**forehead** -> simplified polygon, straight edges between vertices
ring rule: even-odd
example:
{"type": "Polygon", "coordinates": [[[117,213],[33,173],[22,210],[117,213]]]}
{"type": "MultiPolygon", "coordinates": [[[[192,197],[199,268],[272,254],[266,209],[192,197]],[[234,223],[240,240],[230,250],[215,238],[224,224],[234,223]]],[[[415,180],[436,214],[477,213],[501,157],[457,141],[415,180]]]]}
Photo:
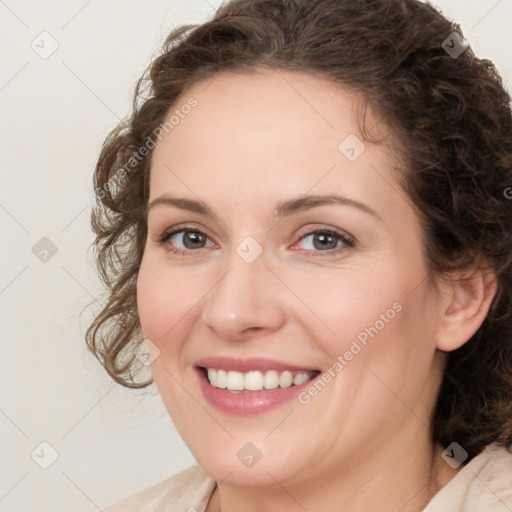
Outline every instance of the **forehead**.
{"type": "MultiPolygon", "coordinates": [[[[186,110],[187,114],[181,115],[178,121],[164,138],[171,138],[175,145],[186,143],[193,132],[196,144],[200,142],[201,148],[217,156],[230,157],[222,151],[217,155],[219,143],[237,142],[236,153],[250,155],[258,153],[263,144],[268,152],[285,143],[287,148],[294,148],[296,154],[307,151],[337,150],[340,136],[356,131],[358,108],[362,97],[355,91],[305,73],[268,70],[250,74],[221,73],[194,85],[182,93],[168,113],[168,117],[186,110]],[[314,137],[316,144],[304,147],[304,139],[314,137]],[[185,108],[192,98],[197,104],[193,109],[185,108]],[[275,142],[269,145],[269,139],[275,142]]],[[[163,145],[154,152],[159,153],[163,145]]],[[[193,158],[194,154],[189,154],[187,158],[193,158]]]]}
{"type": "MultiPolygon", "coordinates": [[[[211,197],[232,202],[235,197],[257,206],[265,198],[280,200],[283,195],[293,196],[308,193],[344,193],[349,196],[368,197],[370,201],[378,200],[378,190],[396,195],[386,184],[394,173],[395,159],[385,147],[365,143],[359,131],[360,93],[305,73],[269,70],[264,72],[247,74],[223,73],[196,84],[183,92],[165,117],[174,116],[172,128],[162,136],[153,153],[150,186],[151,199],[165,192],[211,197]]],[[[365,123],[387,129],[370,110],[365,123]]]]}

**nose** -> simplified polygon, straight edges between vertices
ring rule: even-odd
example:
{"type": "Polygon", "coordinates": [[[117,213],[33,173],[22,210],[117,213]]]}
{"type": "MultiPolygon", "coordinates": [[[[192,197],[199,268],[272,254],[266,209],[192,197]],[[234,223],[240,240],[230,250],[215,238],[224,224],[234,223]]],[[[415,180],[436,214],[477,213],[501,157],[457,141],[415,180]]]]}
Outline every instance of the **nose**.
{"type": "Polygon", "coordinates": [[[235,253],[229,261],[226,271],[207,295],[202,314],[202,319],[205,325],[219,337],[229,341],[240,341],[267,335],[281,328],[285,321],[285,315],[283,299],[283,285],[267,266],[263,256],[251,263],[247,263],[235,253]]]}

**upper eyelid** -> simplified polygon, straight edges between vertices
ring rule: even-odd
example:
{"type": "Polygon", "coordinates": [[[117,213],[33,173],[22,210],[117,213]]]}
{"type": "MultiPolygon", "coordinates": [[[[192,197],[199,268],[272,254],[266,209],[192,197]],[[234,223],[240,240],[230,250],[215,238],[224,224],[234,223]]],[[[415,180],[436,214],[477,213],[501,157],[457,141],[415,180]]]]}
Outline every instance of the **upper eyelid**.
{"type": "Polygon", "coordinates": [[[164,230],[158,238],[161,238],[167,235],[173,235],[177,234],[181,232],[194,231],[199,232],[207,236],[211,240],[213,241],[213,238],[206,229],[188,225],[182,225],[178,224],[178,225],[172,227],[164,230]]]}
{"type": "MultiPolygon", "coordinates": [[[[344,237],[356,240],[351,234],[339,228],[330,227],[325,225],[313,228],[306,228],[304,232],[299,231],[301,237],[305,235],[311,234],[324,231],[339,235],[340,236],[346,236],[344,237]]],[[[178,224],[163,231],[162,235],[169,233],[175,233],[183,231],[197,231],[205,234],[211,238],[209,234],[207,229],[187,224],[178,224]]]]}
{"type": "Polygon", "coordinates": [[[324,227],[306,228],[304,231],[300,230],[297,235],[301,238],[308,235],[318,233],[326,232],[332,234],[355,241],[356,240],[354,236],[344,230],[338,228],[323,226],[324,227]]]}

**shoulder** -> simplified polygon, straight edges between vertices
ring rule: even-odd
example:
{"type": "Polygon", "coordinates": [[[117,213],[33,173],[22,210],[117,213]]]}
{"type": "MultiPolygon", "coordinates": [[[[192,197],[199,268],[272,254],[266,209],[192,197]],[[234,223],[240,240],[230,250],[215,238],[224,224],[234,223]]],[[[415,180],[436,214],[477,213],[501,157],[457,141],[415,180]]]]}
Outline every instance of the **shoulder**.
{"type": "Polygon", "coordinates": [[[424,510],[424,512],[439,512],[447,510],[455,512],[507,512],[512,510],[512,454],[506,448],[492,443],[482,452],[468,463],[450,482],[437,493],[424,510]]]}
{"type": "Polygon", "coordinates": [[[474,477],[468,489],[468,497],[470,496],[473,503],[477,505],[476,510],[497,511],[495,512],[512,510],[512,453],[503,447],[493,445],[487,448],[481,455],[485,462],[478,471],[474,471],[474,477]]]}
{"type": "Polygon", "coordinates": [[[211,478],[199,467],[193,466],[155,485],[104,509],[103,512],[160,512],[165,510],[166,512],[195,510],[199,512],[204,510],[215,488],[215,481],[211,478]]]}

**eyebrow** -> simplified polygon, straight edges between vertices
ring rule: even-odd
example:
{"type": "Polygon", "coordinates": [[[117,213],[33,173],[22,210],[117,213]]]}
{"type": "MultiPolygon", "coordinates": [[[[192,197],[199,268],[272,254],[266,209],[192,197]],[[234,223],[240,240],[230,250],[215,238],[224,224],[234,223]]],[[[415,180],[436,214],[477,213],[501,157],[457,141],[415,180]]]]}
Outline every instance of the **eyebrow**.
{"type": "MultiPolygon", "coordinates": [[[[378,214],[370,207],[356,200],[337,195],[305,195],[298,197],[278,202],[274,209],[274,216],[281,218],[316,207],[331,204],[339,204],[356,208],[381,220],[378,214]]],[[[216,217],[212,209],[201,201],[178,197],[173,197],[165,194],[158,197],[149,203],[147,207],[147,212],[159,206],[170,206],[202,215],[209,218],[216,217]]]]}

